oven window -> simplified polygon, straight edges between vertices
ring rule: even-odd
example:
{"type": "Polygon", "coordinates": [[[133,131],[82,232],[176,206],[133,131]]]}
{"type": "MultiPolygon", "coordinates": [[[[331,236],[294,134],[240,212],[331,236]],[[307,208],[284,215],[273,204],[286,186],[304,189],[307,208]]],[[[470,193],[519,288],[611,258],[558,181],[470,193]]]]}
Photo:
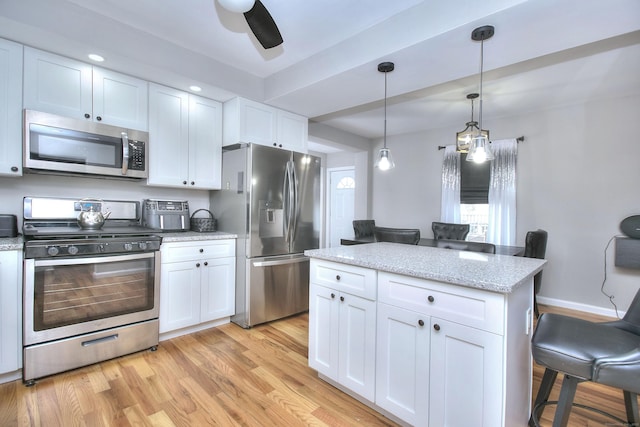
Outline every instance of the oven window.
{"type": "Polygon", "coordinates": [[[153,309],[154,299],[154,258],[119,261],[104,263],[51,266],[35,266],[34,319],[34,329],[38,331],[110,317],[153,309]]]}

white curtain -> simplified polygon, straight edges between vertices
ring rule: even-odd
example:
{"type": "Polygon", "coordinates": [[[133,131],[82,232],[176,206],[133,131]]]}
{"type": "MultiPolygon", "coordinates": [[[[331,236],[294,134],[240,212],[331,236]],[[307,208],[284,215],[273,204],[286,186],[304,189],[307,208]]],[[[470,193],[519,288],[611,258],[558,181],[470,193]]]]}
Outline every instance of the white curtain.
{"type": "Polygon", "coordinates": [[[456,149],[455,145],[450,145],[445,148],[442,172],[441,218],[441,222],[456,223],[460,223],[460,186],[460,156],[456,149]]]}
{"type": "Polygon", "coordinates": [[[495,157],[491,163],[489,193],[488,191],[489,213],[489,221],[486,241],[494,244],[514,246],[516,242],[516,177],[517,143],[516,139],[491,141],[491,149],[495,157]]]}

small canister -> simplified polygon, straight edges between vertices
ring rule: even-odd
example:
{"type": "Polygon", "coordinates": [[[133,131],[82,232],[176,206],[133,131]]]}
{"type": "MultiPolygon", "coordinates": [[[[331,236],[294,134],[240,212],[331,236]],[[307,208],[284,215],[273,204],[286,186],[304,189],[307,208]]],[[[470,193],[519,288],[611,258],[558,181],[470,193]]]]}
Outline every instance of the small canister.
{"type": "Polygon", "coordinates": [[[4,214],[0,214],[0,238],[13,237],[17,237],[18,234],[17,229],[17,219],[16,215],[4,214]]]}

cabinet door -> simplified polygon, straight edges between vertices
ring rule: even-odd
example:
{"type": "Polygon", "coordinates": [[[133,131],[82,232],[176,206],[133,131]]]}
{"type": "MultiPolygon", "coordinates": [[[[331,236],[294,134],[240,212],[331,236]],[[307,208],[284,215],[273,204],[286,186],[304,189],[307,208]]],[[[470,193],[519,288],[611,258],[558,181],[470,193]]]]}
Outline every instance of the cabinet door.
{"type": "Polygon", "coordinates": [[[150,83],[149,88],[149,170],[148,184],[154,185],[184,187],[188,185],[188,155],[189,151],[188,144],[188,94],[174,89],[150,83]]]}
{"type": "Polygon", "coordinates": [[[161,269],[160,304],[159,322],[160,333],[166,332],[194,325],[200,323],[201,273],[202,266],[197,267],[198,261],[186,261],[173,263],[163,263],[161,269]]]}
{"type": "Polygon", "coordinates": [[[206,260],[202,263],[201,292],[201,314],[200,321],[203,322],[214,320],[233,315],[235,312],[235,257],[231,258],[211,259],[206,260]]]}
{"type": "Polygon", "coordinates": [[[94,67],[93,72],[93,110],[94,120],[120,127],[148,131],[148,85],[146,81],[111,71],[94,67]]]}
{"type": "Polygon", "coordinates": [[[0,374],[16,371],[22,367],[22,291],[21,262],[22,256],[20,251],[0,251],[0,370],[0,374]]]}
{"type": "Polygon", "coordinates": [[[27,47],[24,47],[24,108],[70,117],[92,120],[92,69],[91,65],[27,47]]]}
{"type": "Polygon", "coordinates": [[[487,427],[503,425],[502,418],[502,386],[503,382],[502,369],[502,336],[433,317],[431,321],[430,392],[430,425],[439,426],[483,426],[487,427]]]}
{"type": "Polygon", "coordinates": [[[305,117],[284,111],[278,111],[277,118],[277,144],[283,148],[305,153],[307,153],[308,133],[308,119],[305,117]]]}
{"type": "Polygon", "coordinates": [[[310,288],[309,319],[309,354],[308,358],[310,367],[334,380],[338,381],[338,324],[339,318],[338,291],[311,283],[310,288]]]}
{"type": "Polygon", "coordinates": [[[277,118],[275,109],[266,105],[251,101],[242,99],[239,105],[240,121],[239,119],[240,129],[240,142],[251,142],[262,145],[275,146],[277,138],[276,130],[277,124],[277,118]]]}
{"type": "MultiPolygon", "coordinates": [[[[413,426],[426,426],[428,421],[429,405],[429,317],[418,313],[378,302],[377,323],[376,386],[375,403],[413,426]]],[[[446,424],[431,424],[435,426],[446,424]]]]}
{"type": "Polygon", "coordinates": [[[221,189],[222,126],[222,104],[216,101],[192,95],[189,96],[189,187],[201,189],[221,189]]]}
{"type": "Polygon", "coordinates": [[[16,43],[0,39],[0,175],[17,176],[22,176],[22,65],[22,46],[16,43]]]}
{"type": "Polygon", "coordinates": [[[375,301],[365,299],[341,292],[339,299],[339,348],[338,365],[339,369],[338,380],[341,384],[363,397],[373,402],[375,393],[376,311],[376,305],[375,301]]]}

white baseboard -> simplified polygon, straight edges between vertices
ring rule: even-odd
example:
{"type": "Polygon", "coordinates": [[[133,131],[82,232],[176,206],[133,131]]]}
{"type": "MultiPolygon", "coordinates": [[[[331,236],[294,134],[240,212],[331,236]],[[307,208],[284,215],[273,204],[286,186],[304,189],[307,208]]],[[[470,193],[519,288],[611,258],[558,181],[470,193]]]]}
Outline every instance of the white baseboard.
{"type": "Polygon", "coordinates": [[[626,312],[618,310],[617,316],[614,308],[609,309],[597,306],[588,305],[569,301],[543,297],[538,295],[536,298],[538,303],[545,305],[581,311],[583,312],[615,318],[617,317],[622,318],[626,312]]]}

